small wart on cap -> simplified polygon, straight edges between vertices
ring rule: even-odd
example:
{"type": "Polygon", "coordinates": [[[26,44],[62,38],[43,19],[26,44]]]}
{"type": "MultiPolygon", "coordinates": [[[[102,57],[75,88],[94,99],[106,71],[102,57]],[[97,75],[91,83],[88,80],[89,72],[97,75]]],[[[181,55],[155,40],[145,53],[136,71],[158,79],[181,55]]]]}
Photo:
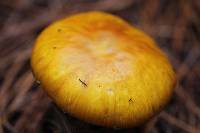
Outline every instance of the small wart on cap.
{"type": "Polygon", "coordinates": [[[56,31],[60,32],[63,30],[59,29],[56,31]]]}

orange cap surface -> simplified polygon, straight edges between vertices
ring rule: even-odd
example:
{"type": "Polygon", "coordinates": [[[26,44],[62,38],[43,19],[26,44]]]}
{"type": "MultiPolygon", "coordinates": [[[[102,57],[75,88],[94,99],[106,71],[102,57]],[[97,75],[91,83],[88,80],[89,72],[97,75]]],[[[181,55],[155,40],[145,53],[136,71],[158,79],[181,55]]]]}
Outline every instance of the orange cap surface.
{"type": "Polygon", "coordinates": [[[75,15],[58,21],[49,26],[41,33],[36,42],[32,52],[31,63],[32,69],[36,79],[40,81],[43,88],[58,106],[64,111],[78,118],[87,122],[103,126],[124,128],[127,127],[133,127],[138,125],[149,119],[163,108],[169,100],[172,94],[175,83],[175,74],[168,60],[161,50],[156,45],[154,41],[147,35],[118,17],[102,12],[88,12],[75,15]]]}

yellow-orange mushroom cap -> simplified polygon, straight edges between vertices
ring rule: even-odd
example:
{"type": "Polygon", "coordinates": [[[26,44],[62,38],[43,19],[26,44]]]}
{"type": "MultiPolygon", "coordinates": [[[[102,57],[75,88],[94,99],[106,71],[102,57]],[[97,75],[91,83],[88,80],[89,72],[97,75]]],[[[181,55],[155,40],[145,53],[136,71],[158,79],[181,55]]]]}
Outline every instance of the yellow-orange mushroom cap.
{"type": "Polygon", "coordinates": [[[156,45],[154,41],[147,35],[118,17],[102,12],[88,12],[75,15],[58,21],[49,26],[41,33],[36,42],[32,52],[31,63],[32,69],[36,79],[40,81],[43,88],[58,106],[64,111],[78,118],[87,122],[99,125],[111,127],[119,127],[121,128],[137,126],[150,118],[161,110],[166,104],[170,98],[175,84],[175,74],[168,60],[160,49],[156,45]]]}

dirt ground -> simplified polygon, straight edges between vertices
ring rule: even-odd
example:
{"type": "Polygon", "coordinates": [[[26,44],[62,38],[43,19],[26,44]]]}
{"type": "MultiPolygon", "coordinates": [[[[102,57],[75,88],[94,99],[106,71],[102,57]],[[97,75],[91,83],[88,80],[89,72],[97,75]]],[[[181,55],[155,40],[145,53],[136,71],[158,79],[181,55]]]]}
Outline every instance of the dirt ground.
{"type": "Polygon", "coordinates": [[[52,133],[50,132],[61,133],[65,132],[74,133],[98,133],[102,132],[111,133],[131,132],[162,133],[200,133],[200,0],[108,0],[1,0],[0,3],[0,133],[26,133],[39,132],[52,133]],[[169,58],[177,74],[178,84],[171,100],[167,107],[159,114],[151,120],[140,127],[129,129],[112,129],[100,127],[85,123],[62,113],[51,101],[35,81],[30,69],[30,56],[32,47],[37,36],[44,28],[52,22],[58,19],[75,13],[88,11],[97,10],[109,12],[120,16],[129,22],[147,33],[155,39],[160,47],[166,54],[169,58]]]}

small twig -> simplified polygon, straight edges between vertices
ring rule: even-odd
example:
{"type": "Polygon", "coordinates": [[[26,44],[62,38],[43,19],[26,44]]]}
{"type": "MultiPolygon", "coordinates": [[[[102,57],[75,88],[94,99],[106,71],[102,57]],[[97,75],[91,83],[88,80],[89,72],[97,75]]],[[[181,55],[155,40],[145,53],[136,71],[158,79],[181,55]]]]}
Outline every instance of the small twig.
{"type": "Polygon", "coordinates": [[[25,100],[26,96],[26,95],[28,91],[31,87],[34,81],[34,79],[32,73],[29,71],[27,72],[20,78],[18,79],[20,80],[17,80],[13,88],[17,93],[15,97],[15,101],[14,99],[13,102],[9,105],[8,112],[12,112],[16,110],[16,109],[20,107],[21,104],[22,106],[25,100]]]}
{"type": "Polygon", "coordinates": [[[79,78],[79,80],[86,88],[87,86],[87,84],[79,78]]]}
{"type": "Polygon", "coordinates": [[[14,80],[17,74],[21,67],[22,67],[23,63],[21,62],[16,61],[13,65],[8,71],[6,75],[3,83],[2,84],[0,91],[0,97],[5,97],[5,98],[1,100],[0,109],[0,115],[3,115],[1,114],[6,105],[7,101],[8,103],[8,98],[10,97],[6,97],[4,96],[9,94],[8,92],[9,88],[12,84],[12,83],[14,80]]]}
{"type": "Polygon", "coordinates": [[[172,124],[181,129],[189,133],[199,133],[200,131],[200,129],[197,129],[197,128],[190,125],[186,123],[181,120],[176,118],[169,114],[165,112],[162,112],[159,117],[162,118],[167,121],[171,124],[172,124]]]}
{"type": "Polygon", "coordinates": [[[152,118],[152,120],[146,124],[144,130],[143,129],[144,133],[150,133],[151,132],[154,127],[155,129],[155,125],[158,120],[159,116],[154,116],[156,117],[152,118]]]}
{"type": "Polygon", "coordinates": [[[181,98],[182,102],[184,102],[184,104],[187,108],[187,109],[191,111],[195,114],[200,118],[200,107],[197,105],[196,104],[192,98],[187,94],[181,86],[180,86],[175,89],[176,94],[180,97],[178,98],[181,98]],[[186,99],[188,100],[185,100],[186,99]]]}

